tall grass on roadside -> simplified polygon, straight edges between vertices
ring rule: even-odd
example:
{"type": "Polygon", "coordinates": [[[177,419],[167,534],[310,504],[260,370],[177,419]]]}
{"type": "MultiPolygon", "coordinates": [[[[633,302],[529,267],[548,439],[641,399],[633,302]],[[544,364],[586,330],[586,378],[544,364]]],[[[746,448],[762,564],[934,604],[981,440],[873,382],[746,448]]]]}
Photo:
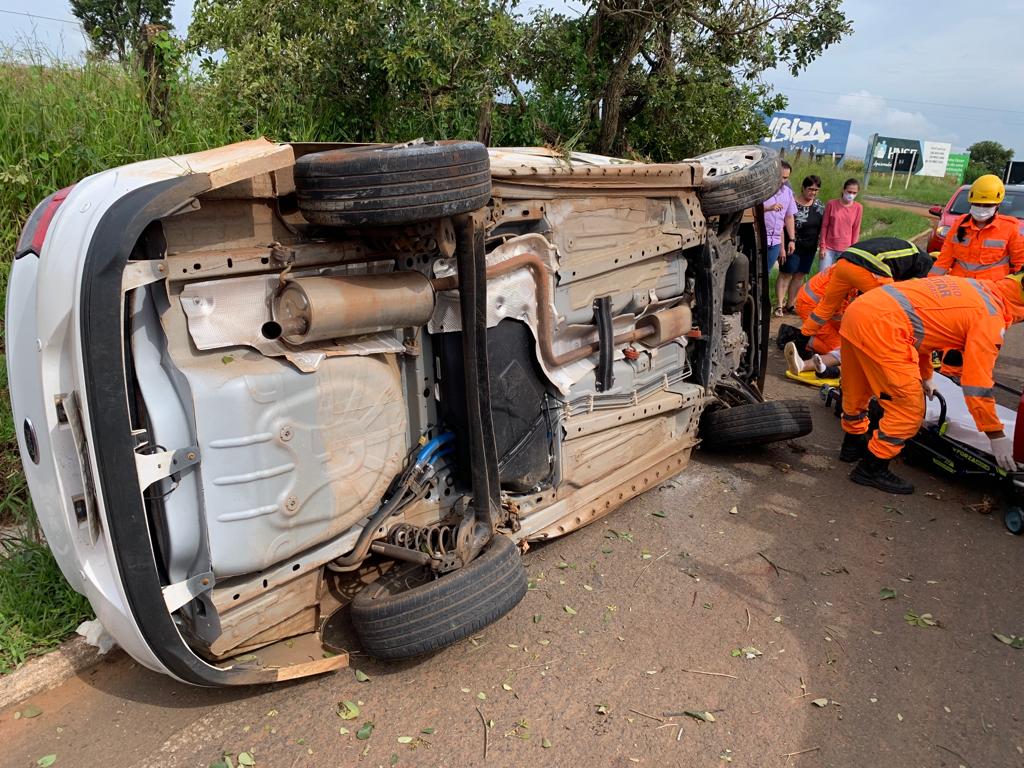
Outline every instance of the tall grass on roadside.
{"type": "MultiPolygon", "coordinates": [[[[912,176],[908,188],[904,188],[906,174],[897,174],[891,190],[889,186],[890,174],[875,172],[871,175],[868,187],[861,189],[861,193],[870,195],[944,206],[959,186],[955,177],[934,177],[912,176]]],[[[843,182],[849,178],[855,178],[861,183],[863,179],[863,163],[849,161],[841,169],[826,161],[816,162],[804,159],[796,160],[789,158],[793,168],[791,185],[798,190],[803,178],[811,173],[821,177],[823,184],[820,196],[823,201],[838,197],[841,192],[843,182]]]]}
{"type": "Polygon", "coordinates": [[[88,601],[76,593],[63,578],[49,549],[39,542],[22,538],[0,538],[0,675],[9,672],[31,656],[40,654],[58,645],[83,621],[93,616],[88,601]]]}

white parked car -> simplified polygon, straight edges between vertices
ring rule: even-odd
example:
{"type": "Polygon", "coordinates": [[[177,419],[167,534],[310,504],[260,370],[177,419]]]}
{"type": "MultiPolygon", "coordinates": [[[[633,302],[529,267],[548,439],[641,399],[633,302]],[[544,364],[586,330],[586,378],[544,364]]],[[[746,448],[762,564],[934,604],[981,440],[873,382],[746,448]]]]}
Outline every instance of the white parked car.
{"type": "Polygon", "coordinates": [[[761,401],[767,334],[767,286],[759,251],[738,251],[741,212],[778,188],[778,159],[761,148],[736,148],[687,162],[657,165],[529,148],[491,149],[468,141],[364,146],[279,144],[256,140],[189,155],[151,160],[96,174],[44,200],[29,219],[15,255],[6,310],[10,387],[25,472],[43,530],[66,577],[91,603],[104,627],[139,663],[189,683],[212,686],[271,682],[338,668],[348,661],[340,638],[350,626],[367,654],[398,659],[434,651],[470,635],[512,609],[528,588],[520,550],[593,522],[684,468],[699,440],[725,449],[808,433],[810,416],[802,404],[761,401]]]}

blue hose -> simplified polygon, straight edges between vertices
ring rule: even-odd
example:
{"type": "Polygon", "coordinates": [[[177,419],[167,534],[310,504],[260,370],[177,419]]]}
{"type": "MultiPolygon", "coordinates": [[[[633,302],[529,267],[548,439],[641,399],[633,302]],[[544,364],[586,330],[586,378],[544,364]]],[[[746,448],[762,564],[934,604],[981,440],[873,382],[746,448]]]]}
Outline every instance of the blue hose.
{"type": "Polygon", "coordinates": [[[416,463],[418,464],[430,462],[437,450],[447,443],[454,439],[454,433],[448,432],[434,438],[421,448],[416,457],[416,463]]]}

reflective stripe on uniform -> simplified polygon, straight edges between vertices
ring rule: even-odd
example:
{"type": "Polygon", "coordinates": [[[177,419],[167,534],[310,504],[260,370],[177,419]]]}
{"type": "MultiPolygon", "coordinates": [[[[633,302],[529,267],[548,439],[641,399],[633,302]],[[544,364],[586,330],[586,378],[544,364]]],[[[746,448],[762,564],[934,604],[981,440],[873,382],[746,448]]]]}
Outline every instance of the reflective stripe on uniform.
{"type": "Polygon", "coordinates": [[[929,276],[939,276],[947,274],[949,268],[935,266],[929,271],[929,276]]]}
{"type": "Polygon", "coordinates": [[[877,429],[877,439],[884,442],[894,445],[904,445],[906,440],[885,434],[881,429],[877,429]]]}
{"type": "Polygon", "coordinates": [[[996,315],[996,309],[991,300],[991,298],[984,287],[974,279],[968,279],[967,282],[976,290],[983,300],[990,315],[996,315]]]}
{"type": "Polygon", "coordinates": [[[1007,256],[998,261],[990,263],[981,263],[958,261],[956,263],[967,272],[978,272],[1010,264],[1009,263],[1009,257],[1007,256]]]}
{"type": "Polygon", "coordinates": [[[983,247],[1002,248],[1006,248],[1006,241],[1004,240],[987,239],[983,241],[983,247]]]}
{"type": "Polygon", "coordinates": [[[995,387],[990,387],[968,386],[966,385],[961,387],[965,397],[973,397],[994,399],[995,395],[995,387]]]}
{"type": "Polygon", "coordinates": [[[915,349],[919,349],[923,343],[925,334],[923,323],[908,299],[895,288],[891,285],[884,285],[879,287],[893,298],[898,304],[905,314],[911,326],[915,349]]]}
{"type": "Polygon", "coordinates": [[[802,285],[802,290],[806,292],[807,296],[816,304],[820,302],[821,298],[811,290],[809,283],[802,285]]]}
{"type": "Polygon", "coordinates": [[[862,420],[868,418],[869,414],[867,410],[860,412],[856,414],[850,414],[842,413],[841,419],[845,421],[857,421],[862,420]]]}
{"type": "Polygon", "coordinates": [[[808,319],[812,322],[816,323],[819,325],[824,325],[826,322],[819,317],[813,312],[809,314],[808,319]]]}
{"type": "Polygon", "coordinates": [[[861,256],[874,266],[887,277],[892,277],[891,268],[877,255],[855,247],[848,247],[845,252],[861,256]]]}

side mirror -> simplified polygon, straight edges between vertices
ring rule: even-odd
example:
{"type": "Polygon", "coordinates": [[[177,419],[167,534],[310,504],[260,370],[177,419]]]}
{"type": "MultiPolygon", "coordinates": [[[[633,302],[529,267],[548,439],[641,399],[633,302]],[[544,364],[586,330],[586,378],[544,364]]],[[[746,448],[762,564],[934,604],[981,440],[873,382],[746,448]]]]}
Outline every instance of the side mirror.
{"type": "Polygon", "coordinates": [[[937,217],[941,216],[943,210],[942,206],[934,205],[929,208],[929,213],[933,216],[937,217]]]}

